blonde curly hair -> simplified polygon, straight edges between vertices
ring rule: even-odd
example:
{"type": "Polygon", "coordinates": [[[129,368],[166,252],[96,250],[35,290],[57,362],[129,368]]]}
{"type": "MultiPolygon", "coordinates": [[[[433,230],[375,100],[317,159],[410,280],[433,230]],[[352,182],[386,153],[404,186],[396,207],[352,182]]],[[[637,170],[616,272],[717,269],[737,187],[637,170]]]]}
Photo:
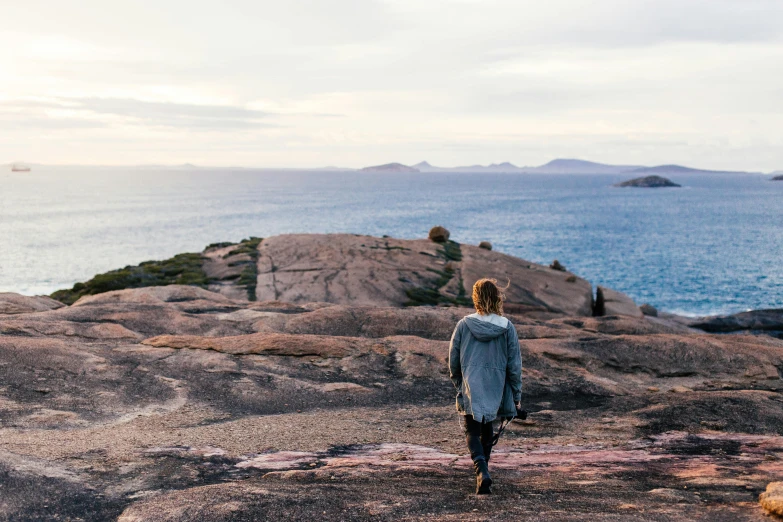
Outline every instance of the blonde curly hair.
{"type": "Polygon", "coordinates": [[[492,314],[503,315],[503,303],[505,296],[502,291],[508,288],[509,285],[502,289],[498,287],[496,279],[483,278],[477,281],[473,287],[472,298],[475,308],[479,314],[484,315],[492,314]]]}

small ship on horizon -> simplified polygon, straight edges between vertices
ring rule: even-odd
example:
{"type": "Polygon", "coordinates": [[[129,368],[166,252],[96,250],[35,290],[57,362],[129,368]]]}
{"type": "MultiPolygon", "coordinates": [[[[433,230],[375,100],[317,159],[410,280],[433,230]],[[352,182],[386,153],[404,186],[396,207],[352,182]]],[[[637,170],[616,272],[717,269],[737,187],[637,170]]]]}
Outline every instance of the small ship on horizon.
{"type": "Polygon", "coordinates": [[[32,170],[29,166],[17,163],[15,163],[11,165],[11,171],[14,172],[29,172],[32,170]]]}

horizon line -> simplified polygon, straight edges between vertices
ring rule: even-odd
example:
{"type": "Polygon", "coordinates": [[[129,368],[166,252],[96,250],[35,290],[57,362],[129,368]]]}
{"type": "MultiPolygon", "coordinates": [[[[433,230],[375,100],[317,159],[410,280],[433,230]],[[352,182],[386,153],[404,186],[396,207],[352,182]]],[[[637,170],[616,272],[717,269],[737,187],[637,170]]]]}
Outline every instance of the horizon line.
{"type": "Polygon", "coordinates": [[[0,165],[5,166],[22,165],[36,167],[57,167],[76,168],[80,167],[91,168],[181,168],[204,169],[237,169],[260,170],[322,170],[345,171],[357,171],[368,168],[397,164],[412,168],[421,163],[426,163],[432,168],[448,170],[449,169],[464,169],[474,167],[488,168],[494,166],[508,164],[518,170],[533,169],[538,169],[556,161],[573,161],[591,163],[603,166],[637,168],[682,167],[695,170],[714,172],[748,173],[753,174],[772,174],[781,172],[781,168],[766,172],[759,170],[732,170],[697,167],[691,167],[684,164],[666,163],[657,163],[653,165],[637,165],[606,163],[578,158],[559,157],[539,165],[526,165],[520,166],[510,161],[503,161],[484,164],[477,163],[451,166],[434,165],[425,160],[411,164],[407,164],[396,161],[366,165],[362,167],[349,167],[333,165],[309,166],[259,166],[237,165],[202,165],[189,162],[177,163],[146,163],[124,164],[86,163],[42,163],[23,161],[9,161],[0,165]]]}

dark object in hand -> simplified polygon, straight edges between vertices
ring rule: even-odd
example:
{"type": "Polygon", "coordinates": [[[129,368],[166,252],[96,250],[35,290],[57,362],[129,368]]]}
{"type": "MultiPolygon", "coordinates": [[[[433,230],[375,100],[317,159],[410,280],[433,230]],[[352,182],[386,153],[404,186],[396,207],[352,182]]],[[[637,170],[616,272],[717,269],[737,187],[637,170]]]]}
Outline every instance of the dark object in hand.
{"type": "Polygon", "coordinates": [[[516,416],[515,418],[522,420],[526,420],[528,415],[527,411],[517,406],[516,409],[516,416]]]}

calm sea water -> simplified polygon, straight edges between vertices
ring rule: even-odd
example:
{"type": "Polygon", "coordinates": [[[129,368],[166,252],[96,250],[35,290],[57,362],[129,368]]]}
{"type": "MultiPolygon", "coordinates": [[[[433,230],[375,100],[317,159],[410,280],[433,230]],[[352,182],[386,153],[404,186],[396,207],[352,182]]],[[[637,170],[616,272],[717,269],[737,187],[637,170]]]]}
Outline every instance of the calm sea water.
{"type": "Polygon", "coordinates": [[[571,270],[596,284],[608,285],[667,311],[696,315],[733,312],[764,307],[783,307],[783,184],[756,175],[676,176],[683,189],[618,189],[610,186],[625,176],[571,176],[464,174],[364,174],[353,172],[322,172],[254,170],[74,169],[38,168],[29,173],[0,172],[0,290],[44,295],[108,270],[189,251],[200,251],[208,243],[293,232],[347,232],[408,238],[425,238],[430,227],[439,223],[449,228],[455,241],[475,244],[489,239],[496,250],[545,264],[556,258],[571,270]]]}

